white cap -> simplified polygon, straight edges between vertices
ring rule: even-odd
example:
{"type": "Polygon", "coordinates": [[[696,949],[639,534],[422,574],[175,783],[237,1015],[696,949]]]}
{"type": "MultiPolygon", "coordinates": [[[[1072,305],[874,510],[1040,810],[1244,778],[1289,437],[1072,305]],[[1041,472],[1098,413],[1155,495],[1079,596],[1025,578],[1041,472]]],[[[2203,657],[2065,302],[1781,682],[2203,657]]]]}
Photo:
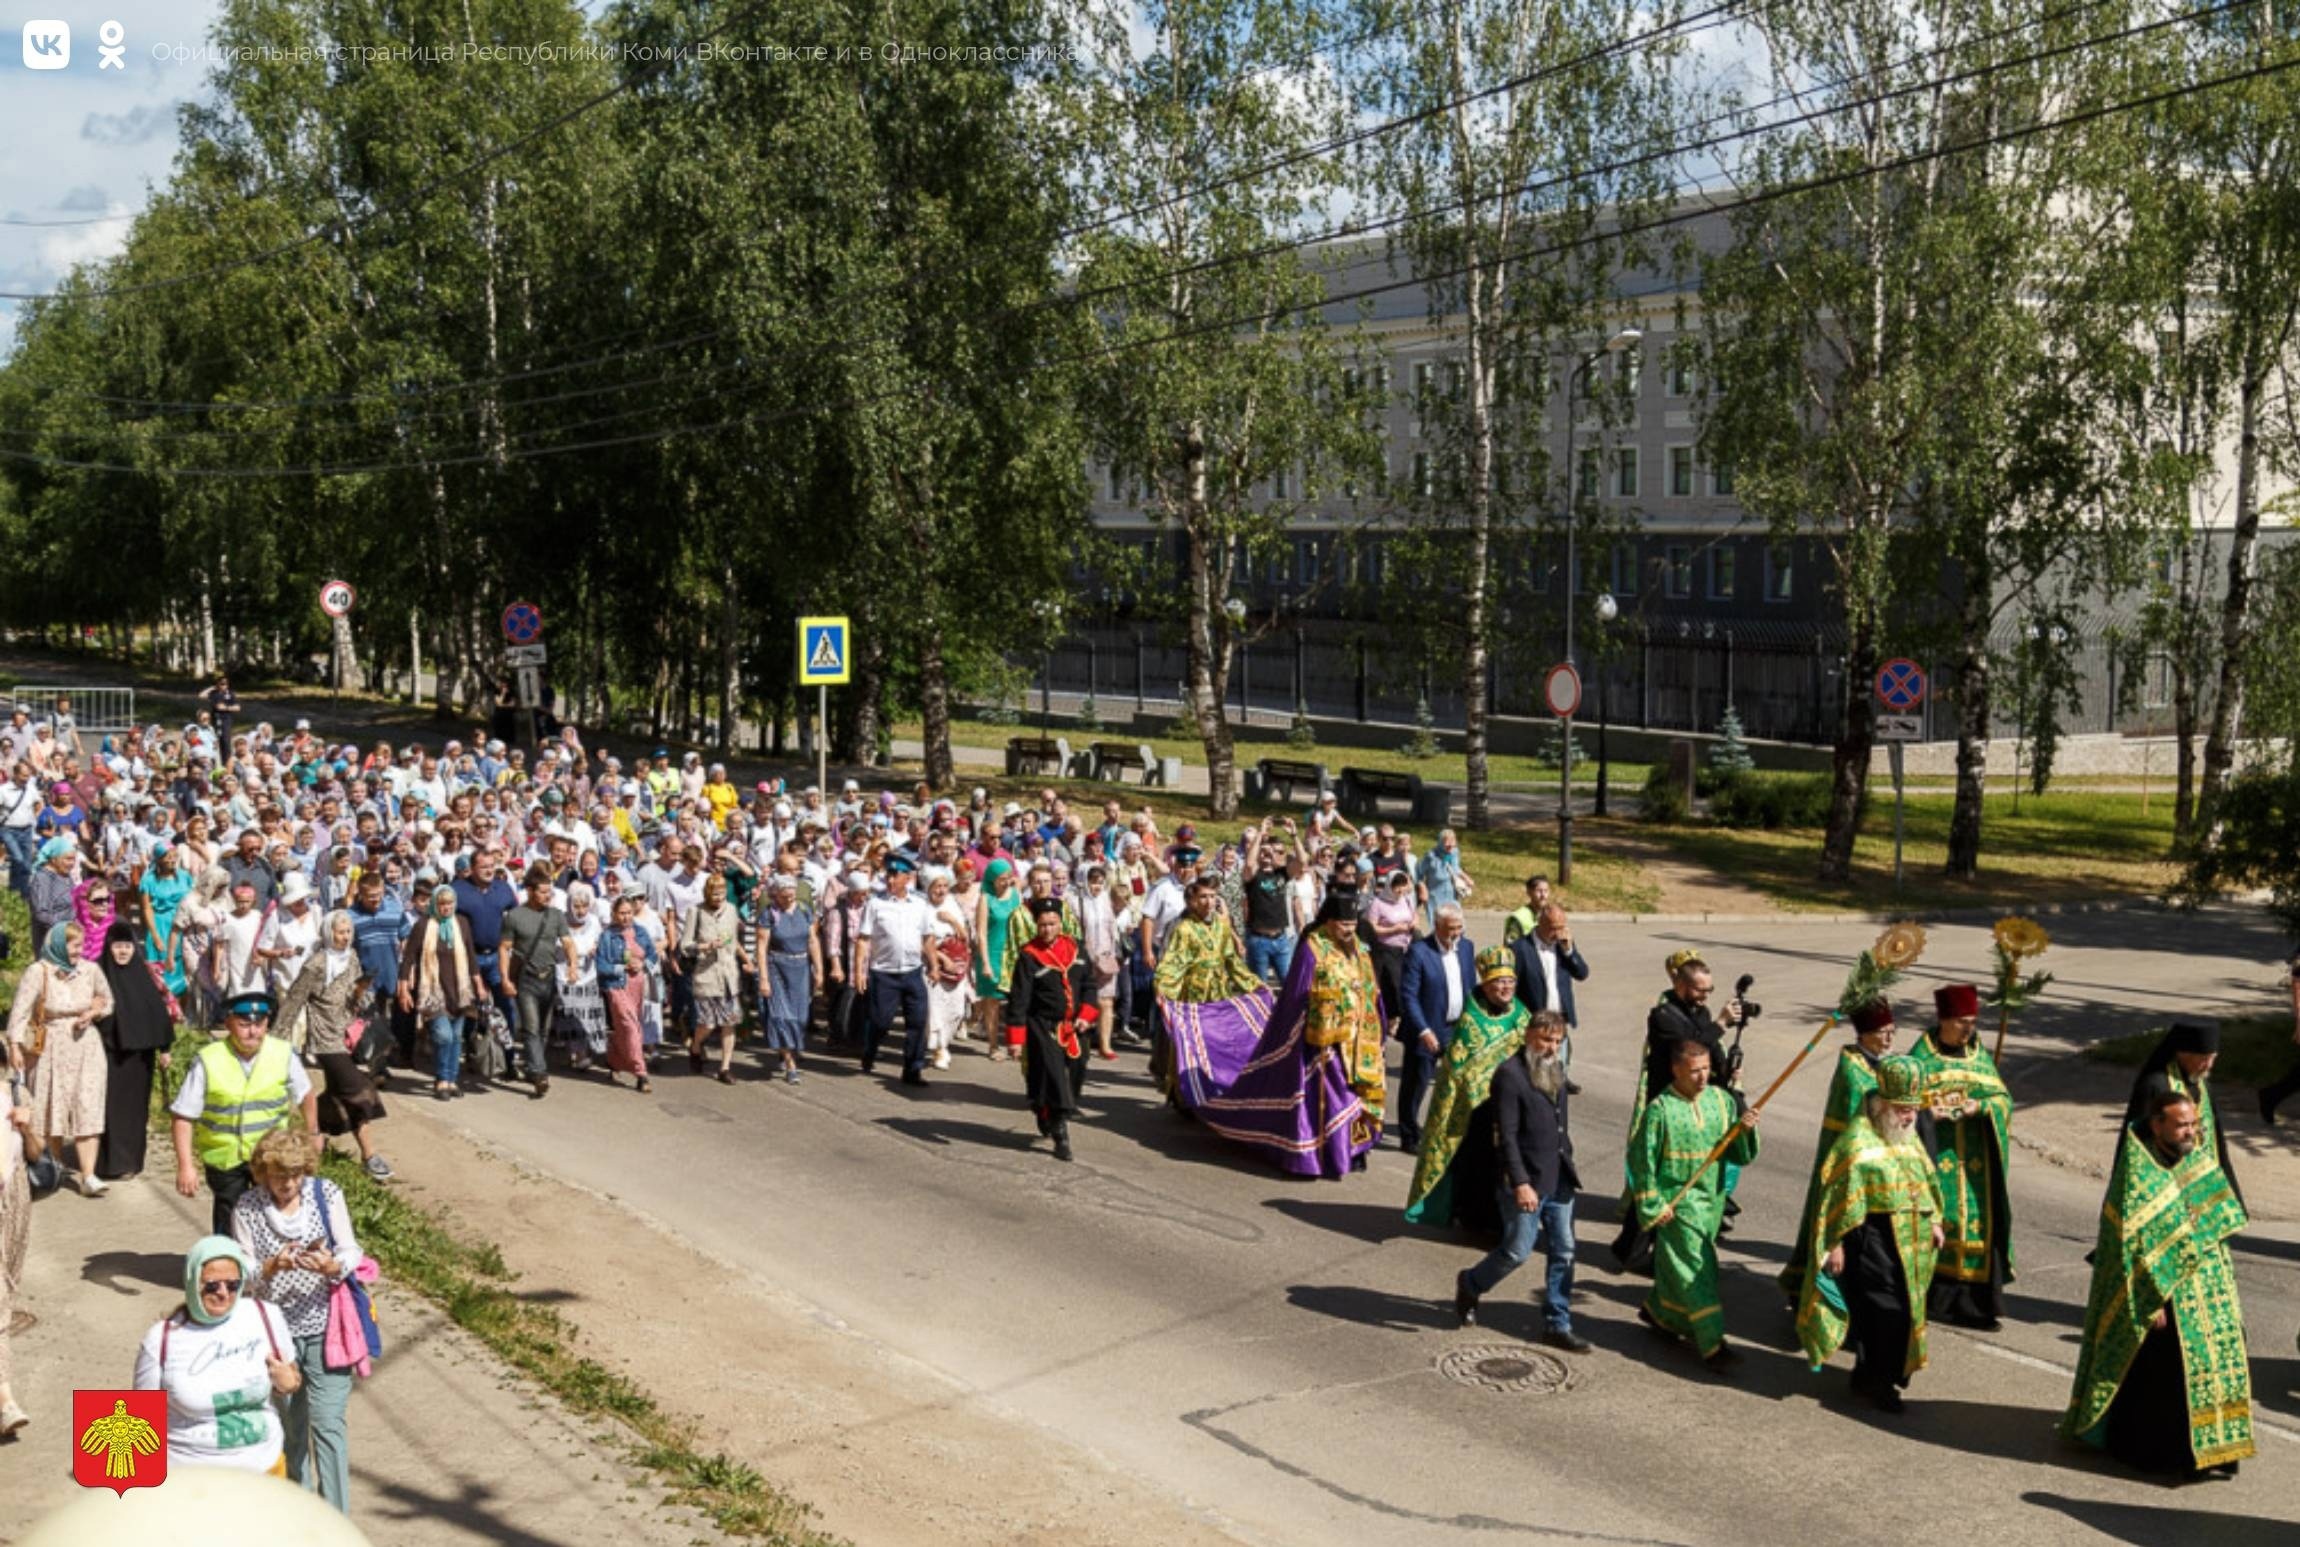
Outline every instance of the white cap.
{"type": "Polygon", "coordinates": [[[280,891],[280,901],[283,906],[289,906],[308,899],[312,892],[312,886],[307,876],[299,870],[290,873],[283,882],[280,891]]]}

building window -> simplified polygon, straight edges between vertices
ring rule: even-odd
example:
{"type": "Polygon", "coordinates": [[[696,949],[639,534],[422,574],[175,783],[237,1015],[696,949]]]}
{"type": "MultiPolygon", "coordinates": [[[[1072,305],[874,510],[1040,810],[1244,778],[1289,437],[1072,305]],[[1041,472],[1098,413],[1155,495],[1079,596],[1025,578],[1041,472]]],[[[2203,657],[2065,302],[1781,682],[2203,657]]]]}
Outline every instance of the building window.
{"type": "Polygon", "coordinates": [[[1716,547],[1708,551],[1708,598],[1712,600],[1733,600],[1736,587],[1737,555],[1732,547],[1716,547]]]}
{"type": "Polygon", "coordinates": [[[1693,374],[1690,364],[1682,359],[1672,360],[1667,374],[1666,393],[1671,398],[1683,398],[1691,395],[1693,387],[1693,374]]]}
{"type": "Polygon", "coordinates": [[[1625,393],[1633,406],[1639,392],[1642,374],[1642,340],[1628,345],[1618,353],[1617,376],[1625,393]]]}
{"type": "Polygon", "coordinates": [[[1598,491],[1599,473],[1599,453],[1593,449],[1583,449],[1578,453],[1576,487],[1577,498],[1594,498],[1598,491]]]}
{"type": "Polygon", "coordinates": [[[1446,366],[1446,392],[1449,401],[1459,402],[1463,396],[1466,382],[1466,370],[1462,361],[1447,361],[1446,366]]]}
{"type": "Polygon", "coordinates": [[[1691,596],[1693,567],[1690,544],[1672,543],[1665,549],[1665,595],[1671,599],[1685,599],[1691,596]]]}
{"type": "Polygon", "coordinates": [[[1273,473],[1271,480],[1272,497],[1277,500],[1285,500],[1289,498],[1289,475],[1283,470],[1273,473]]]}
{"type": "Polygon", "coordinates": [[[1368,540],[1360,551],[1359,570],[1365,584],[1371,587],[1381,585],[1384,574],[1384,561],[1383,550],[1379,543],[1368,540]]]}
{"type": "Polygon", "coordinates": [[[1124,499],[1123,479],[1119,469],[1114,464],[1108,471],[1108,499],[1114,503],[1124,499]]]}
{"type": "Polygon", "coordinates": [[[1669,474],[1668,493],[1674,497],[1691,497],[1695,492],[1695,464],[1693,448],[1689,446],[1671,446],[1668,451],[1669,474]]]}
{"type": "Polygon", "coordinates": [[[1638,555],[1634,544],[1624,543],[1614,547],[1611,552],[1611,590],[1617,598],[1632,598],[1637,594],[1638,578],[1638,555]]]}
{"type": "Polygon", "coordinates": [[[1373,395],[1386,406],[1391,390],[1391,371],[1386,363],[1375,367],[1373,371],[1373,395]]]}
{"type": "Polygon", "coordinates": [[[1427,452],[1417,451],[1412,454],[1412,490],[1417,497],[1428,497],[1432,492],[1430,457],[1427,452]]]}
{"type": "Polygon", "coordinates": [[[1793,550],[1785,546],[1771,546],[1766,550],[1764,598],[1769,602],[1788,602],[1794,598],[1794,565],[1793,550]]]}
{"type": "Polygon", "coordinates": [[[1615,453],[1614,494],[1624,498],[1636,498],[1639,492],[1639,454],[1636,448],[1622,448],[1615,453]]]}
{"type": "Polygon", "coordinates": [[[1712,493],[1720,497],[1729,497],[1735,493],[1735,472],[1731,463],[1719,462],[1712,468],[1712,493]]]}
{"type": "Polygon", "coordinates": [[[1295,543],[1295,580],[1304,587],[1315,585],[1320,577],[1320,557],[1317,542],[1312,539],[1297,539],[1295,543]]]}
{"type": "Polygon", "coordinates": [[[1361,490],[1357,479],[1353,477],[1342,480],[1342,491],[1344,498],[1355,501],[1360,497],[1361,490]]]}
{"type": "Polygon", "coordinates": [[[1430,393],[1432,382],[1432,365],[1428,362],[1417,362],[1413,367],[1413,391],[1417,402],[1426,401],[1430,393]]]}

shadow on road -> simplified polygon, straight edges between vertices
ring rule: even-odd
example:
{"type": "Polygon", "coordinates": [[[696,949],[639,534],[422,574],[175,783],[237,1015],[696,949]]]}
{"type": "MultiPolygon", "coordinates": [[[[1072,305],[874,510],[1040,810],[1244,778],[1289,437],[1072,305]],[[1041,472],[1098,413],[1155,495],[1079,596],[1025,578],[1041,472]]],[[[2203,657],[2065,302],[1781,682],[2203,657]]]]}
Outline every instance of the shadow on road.
{"type": "Polygon", "coordinates": [[[2215,1547],[2288,1547],[2298,1533],[2290,1520],[2279,1521],[2203,1509],[2138,1505],[2069,1497],[2033,1490],[2020,1495],[2024,1503],[2058,1512],[2113,1539],[2140,1547],[2160,1547],[2169,1543],[2211,1541],[2215,1547]]]}
{"type": "Polygon", "coordinates": [[[1028,1151],[1034,1139],[1027,1133],[949,1118],[899,1117],[875,1118],[876,1124],[911,1139],[934,1145],[963,1145],[1012,1151],[1028,1151]]]}
{"type": "Polygon", "coordinates": [[[1353,1323],[1396,1331],[1447,1330],[1455,1326],[1449,1292],[1445,1301],[1404,1296],[1358,1286],[1329,1286],[1291,1285],[1286,1292],[1291,1306],[1353,1323]]]}
{"type": "Polygon", "coordinates": [[[137,1293],[124,1280],[166,1289],[181,1289],[184,1279],[183,1256],[178,1254],[151,1253],[117,1250],[92,1254],[85,1261],[80,1274],[84,1282],[99,1285],[124,1296],[137,1293]]]}
{"type": "Polygon", "coordinates": [[[1408,1235],[1434,1240],[1449,1240],[1467,1249],[1483,1250],[1475,1241],[1455,1231],[1440,1232],[1414,1226],[1404,1220],[1402,1209],[1395,1206],[1280,1198],[1263,1200],[1263,1206],[1313,1227],[1375,1245],[1408,1235]]]}

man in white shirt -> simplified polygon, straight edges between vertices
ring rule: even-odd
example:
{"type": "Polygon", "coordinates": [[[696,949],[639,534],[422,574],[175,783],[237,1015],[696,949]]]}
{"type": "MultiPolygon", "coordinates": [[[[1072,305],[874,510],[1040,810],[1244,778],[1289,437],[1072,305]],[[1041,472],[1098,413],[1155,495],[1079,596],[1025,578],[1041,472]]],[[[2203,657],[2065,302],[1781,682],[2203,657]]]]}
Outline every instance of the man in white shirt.
{"type": "Polygon", "coordinates": [[[866,904],[856,946],[852,980],[865,998],[865,1027],[860,1067],[872,1073],[880,1043],[899,1010],[906,1028],[902,1082],[907,1085],[924,1085],[928,999],[924,973],[926,944],[935,917],[927,901],[911,893],[913,866],[907,858],[898,855],[888,860],[887,891],[866,904]]]}
{"type": "Polygon", "coordinates": [[[1145,972],[1154,972],[1173,927],[1188,912],[1187,896],[1189,885],[1197,877],[1201,854],[1195,847],[1178,847],[1172,852],[1167,873],[1149,891],[1143,901],[1141,911],[1140,958],[1145,972]]]}
{"type": "Polygon", "coordinates": [[[9,865],[9,887],[21,896],[28,897],[31,877],[36,866],[37,839],[36,824],[43,802],[39,782],[28,762],[16,759],[9,779],[0,783],[0,843],[4,843],[9,865]]]}
{"type": "MultiPolygon", "coordinates": [[[[1571,1031],[1578,1025],[1574,985],[1587,979],[1590,968],[1574,944],[1564,909],[1552,901],[1540,909],[1534,930],[1511,945],[1517,968],[1517,997],[1530,1011],[1555,1010],[1565,1018],[1568,1028],[1563,1054],[1570,1066],[1571,1031]]],[[[1578,1086],[1571,1086],[1568,1093],[1578,1093],[1578,1086]]]]}

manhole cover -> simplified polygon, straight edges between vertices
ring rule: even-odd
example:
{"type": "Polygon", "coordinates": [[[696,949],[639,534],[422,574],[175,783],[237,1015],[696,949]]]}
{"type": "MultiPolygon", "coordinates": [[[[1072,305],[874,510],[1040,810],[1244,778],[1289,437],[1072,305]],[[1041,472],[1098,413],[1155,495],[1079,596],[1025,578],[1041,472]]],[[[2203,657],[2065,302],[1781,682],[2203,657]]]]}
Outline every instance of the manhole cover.
{"type": "Polygon", "coordinates": [[[1543,1395],[1566,1391],[1574,1383],[1571,1369],[1564,1361],[1542,1352],[1517,1345],[1476,1345],[1453,1349],[1437,1360],[1437,1370],[1446,1378],[1466,1386],[1505,1393],[1543,1395]]]}

